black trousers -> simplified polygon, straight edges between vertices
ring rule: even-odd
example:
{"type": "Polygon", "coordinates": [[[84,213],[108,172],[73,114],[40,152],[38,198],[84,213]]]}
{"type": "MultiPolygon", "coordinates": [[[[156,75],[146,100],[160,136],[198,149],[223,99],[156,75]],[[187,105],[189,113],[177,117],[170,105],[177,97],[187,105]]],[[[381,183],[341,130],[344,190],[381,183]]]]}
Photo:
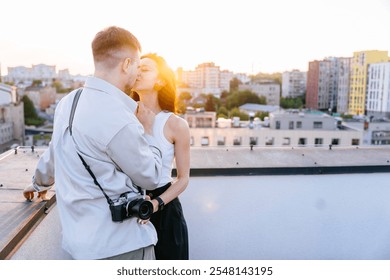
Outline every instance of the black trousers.
{"type": "MultiPolygon", "coordinates": [[[[156,229],[158,238],[158,241],[155,247],[155,255],[157,260],[189,260],[189,252],[188,231],[181,204],[179,198],[176,198],[164,206],[163,210],[153,214],[150,220],[156,229]]],[[[156,190],[147,192],[147,194],[153,198],[162,194],[171,184],[169,184],[156,190]]]]}

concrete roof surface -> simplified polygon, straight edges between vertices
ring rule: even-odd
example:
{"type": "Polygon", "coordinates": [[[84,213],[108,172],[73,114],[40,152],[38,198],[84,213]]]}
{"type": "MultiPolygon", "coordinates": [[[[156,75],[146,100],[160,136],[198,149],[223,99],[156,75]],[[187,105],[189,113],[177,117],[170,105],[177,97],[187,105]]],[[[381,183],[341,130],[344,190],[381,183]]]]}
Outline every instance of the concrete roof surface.
{"type": "MultiPolygon", "coordinates": [[[[251,151],[249,147],[191,148],[191,170],[210,169],[209,174],[191,176],[187,189],[180,196],[189,230],[191,259],[390,259],[390,205],[387,200],[390,195],[390,147],[361,147],[349,148],[335,147],[331,150],[324,148],[255,148],[251,151]],[[246,168],[273,169],[284,167],[293,168],[317,166],[364,166],[381,166],[380,171],[360,169],[357,173],[314,175],[291,174],[283,176],[267,175],[258,176],[248,173],[246,168]],[[232,175],[215,176],[212,170],[218,168],[231,172],[242,167],[244,172],[232,175]]],[[[61,228],[55,203],[55,187],[48,193],[48,202],[35,198],[31,203],[25,200],[21,191],[29,184],[37,162],[46,147],[26,147],[0,154],[0,259],[70,259],[69,255],[61,249],[61,228]]]]}

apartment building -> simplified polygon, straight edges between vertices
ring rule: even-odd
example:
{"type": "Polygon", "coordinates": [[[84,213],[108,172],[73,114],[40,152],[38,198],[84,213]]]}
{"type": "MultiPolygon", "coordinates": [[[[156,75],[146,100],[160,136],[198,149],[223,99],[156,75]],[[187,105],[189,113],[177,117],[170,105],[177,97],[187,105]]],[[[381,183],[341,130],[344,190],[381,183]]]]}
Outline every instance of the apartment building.
{"type": "Polygon", "coordinates": [[[12,82],[16,85],[22,84],[27,86],[32,84],[33,80],[41,80],[45,84],[51,84],[56,77],[57,79],[56,66],[52,65],[38,64],[34,65],[30,68],[22,66],[12,67],[8,67],[8,75],[5,76],[5,81],[12,82]]]}
{"type": "Polygon", "coordinates": [[[185,89],[181,89],[191,93],[193,97],[196,97],[203,93],[204,94],[212,94],[218,97],[224,91],[230,91],[230,82],[233,77],[233,73],[227,70],[220,70],[220,67],[214,64],[216,63],[210,62],[200,64],[193,70],[189,71],[185,71],[180,67],[176,72],[177,79],[179,85],[185,85],[188,87],[185,89]]]}
{"type": "Polygon", "coordinates": [[[216,124],[216,112],[207,112],[203,110],[199,109],[195,110],[187,110],[185,116],[184,114],[184,118],[187,122],[190,128],[214,128],[216,124]]]}
{"type": "Polygon", "coordinates": [[[348,58],[339,58],[338,80],[337,97],[337,112],[343,114],[347,113],[348,111],[349,92],[350,78],[350,66],[352,58],[346,57],[348,58]]]}
{"type": "Polygon", "coordinates": [[[316,111],[307,111],[290,110],[288,111],[270,113],[270,128],[258,126],[252,129],[247,127],[241,128],[190,128],[191,140],[191,146],[217,146],[221,147],[238,146],[244,146],[291,147],[322,147],[329,148],[329,145],[336,146],[354,146],[363,144],[363,131],[360,129],[348,128],[342,125],[340,120],[323,113],[316,111]]]}
{"type": "Polygon", "coordinates": [[[348,119],[343,122],[345,126],[353,129],[363,131],[363,145],[390,145],[390,120],[383,118],[376,119],[376,118],[361,118],[359,119],[348,119]]]}
{"type": "Polygon", "coordinates": [[[368,72],[367,72],[369,64],[384,62],[389,62],[388,51],[368,50],[364,51],[354,52],[351,64],[350,82],[348,110],[349,114],[358,115],[364,115],[366,112],[367,88],[368,72]]]}
{"type": "Polygon", "coordinates": [[[251,78],[247,75],[249,74],[243,73],[235,73],[233,77],[237,79],[242,83],[245,84],[245,83],[249,83],[251,80],[251,78]]]}
{"type": "Polygon", "coordinates": [[[373,63],[368,65],[367,82],[366,109],[367,116],[371,116],[375,118],[390,117],[390,62],[384,62],[380,63],[373,63]]]}
{"type": "Polygon", "coordinates": [[[272,105],[279,106],[280,104],[280,90],[281,92],[280,84],[273,82],[263,82],[261,83],[255,83],[243,84],[239,85],[239,91],[241,91],[248,90],[254,93],[260,97],[265,97],[266,99],[267,105],[272,105]]]}
{"type": "Polygon", "coordinates": [[[307,81],[306,104],[306,108],[316,109],[315,110],[319,109],[319,96],[323,96],[327,91],[327,84],[325,84],[325,87],[319,85],[320,81],[327,81],[329,77],[325,76],[328,72],[320,71],[320,68],[326,68],[322,65],[326,65],[329,63],[325,62],[316,60],[309,62],[307,77],[307,81]]]}
{"type": "Polygon", "coordinates": [[[55,88],[50,86],[30,86],[25,88],[24,93],[26,95],[30,98],[34,105],[34,107],[40,110],[44,110],[49,107],[56,102],[56,97],[57,97],[55,88]]]}
{"type": "Polygon", "coordinates": [[[70,74],[68,69],[59,70],[57,74],[56,70],[56,66],[54,65],[37,64],[30,67],[21,66],[13,67],[8,67],[8,75],[4,76],[4,81],[7,82],[13,83],[19,87],[22,88],[29,86],[31,86],[34,80],[38,80],[42,81],[43,85],[51,85],[54,80],[58,80],[62,83],[65,88],[74,87],[73,82],[84,82],[86,77],[80,75],[74,76],[70,74]]]}
{"type": "MultiPolygon", "coordinates": [[[[307,76],[306,107],[311,109],[318,110],[336,111],[338,106],[338,97],[341,68],[343,68],[343,77],[345,77],[345,61],[349,61],[344,58],[328,57],[321,61],[317,61],[317,60],[309,62],[309,68],[307,76]]],[[[342,78],[341,82],[345,82],[342,78]]]]}
{"type": "Polygon", "coordinates": [[[18,141],[21,146],[24,141],[24,109],[23,102],[20,101],[16,92],[16,87],[0,83],[0,147],[2,150],[11,145],[14,140],[18,141]]]}
{"type": "Polygon", "coordinates": [[[286,71],[282,73],[282,97],[287,98],[294,98],[303,96],[306,92],[307,74],[307,72],[300,71],[300,70],[295,69],[291,71],[286,71]]]}

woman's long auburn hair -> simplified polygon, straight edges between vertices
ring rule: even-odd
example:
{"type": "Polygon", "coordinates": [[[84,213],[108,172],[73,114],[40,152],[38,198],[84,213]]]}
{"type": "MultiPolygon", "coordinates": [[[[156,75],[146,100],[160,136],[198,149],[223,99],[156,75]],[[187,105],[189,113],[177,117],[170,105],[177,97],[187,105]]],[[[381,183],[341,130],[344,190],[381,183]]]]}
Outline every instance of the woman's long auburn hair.
{"type": "MultiPolygon", "coordinates": [[[[169,67],[164,58],[154,53],[150,53],[141,56],[141,59],[146,58],[152,59],[157,65],[158,77],[163,83],[163,85],[158,87],[159,86],[155,85],[158,95],[158,103],[162,110],[165,110],[170,112],[177,113],[176,84],[176,80],[175,75],[171,68],[169,67]]],[[[133,91],[130,95],[136,102],[140,100],[138,93],[133,91]]]]}

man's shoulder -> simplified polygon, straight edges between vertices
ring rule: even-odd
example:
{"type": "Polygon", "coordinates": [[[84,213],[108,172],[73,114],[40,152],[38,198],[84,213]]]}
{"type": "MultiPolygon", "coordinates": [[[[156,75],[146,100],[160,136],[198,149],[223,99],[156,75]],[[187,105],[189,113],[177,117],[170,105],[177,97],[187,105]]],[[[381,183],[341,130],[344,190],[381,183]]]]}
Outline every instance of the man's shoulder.
{"type": "Polygon", "coordinates": [[[61,105],[69,102],[71,102],[68,100],[73,100],[74,97],[76,93],[79,89],[75,89],[71,91],[66,95],[59,101],[58,106],[63,106],[61,105]]]}

